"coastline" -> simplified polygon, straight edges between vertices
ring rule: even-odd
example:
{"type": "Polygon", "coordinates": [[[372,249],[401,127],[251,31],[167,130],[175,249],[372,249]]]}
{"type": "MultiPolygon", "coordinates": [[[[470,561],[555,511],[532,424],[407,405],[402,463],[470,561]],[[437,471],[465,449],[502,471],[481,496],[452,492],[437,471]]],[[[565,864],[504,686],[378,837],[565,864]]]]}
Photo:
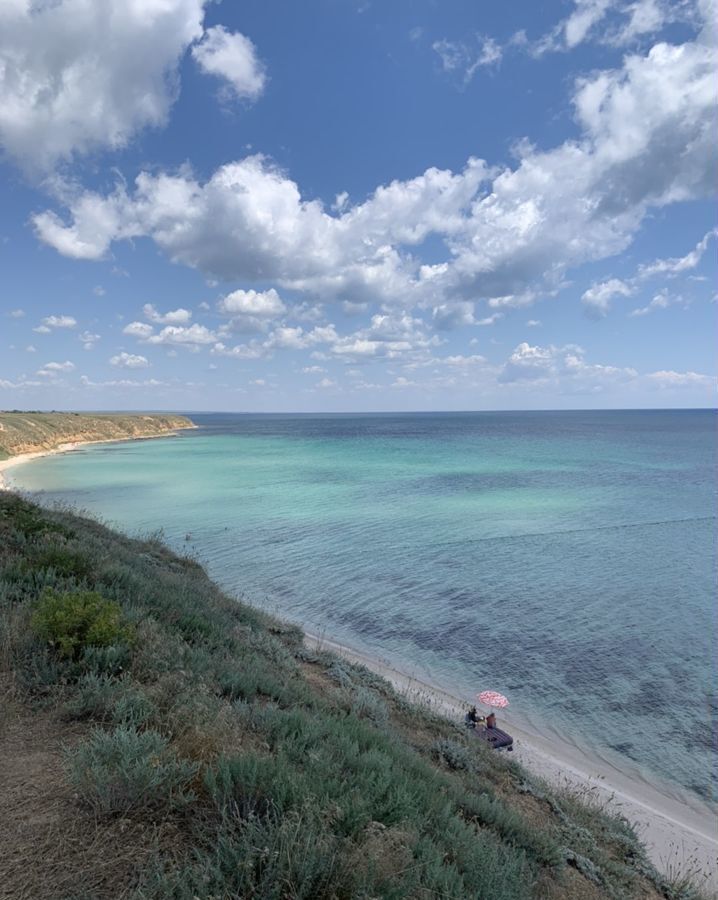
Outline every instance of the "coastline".
{"type": "MultiPolygon", "coordinates": [[[[553,785],[567,788],[601,806],[623,815],[635,826],[655,867],[669,877],[692,874],[699,885],[718,898],[718,820],[708,809],[704,811],[663,793],[648,783],[628,775],[601,758],[591,756],[575,746],[561,743],[558,735],[553,739],[539,735],[513,721],[510,711],[499,715],[515,738],[514,757],[533,773],[553,785]]],[[[383,676],[404,696],[455,721],[462,721],[467,702],[432,683],[402,671],[402,663],[390,663],[325,637],[305,634],[308,646],[330,650],[383,676]]],[[[71,451],[83,446],[174,436],[176,430],[160,434],[71,442],[51,449],[25,453],[0,461],[0,490],[12,488],[2,476],[7,470],[37,458],[71,451]]]]}
{"type": "MultiPolygon", "coordinates": [[[[176,436],[179,429],[175,429],[167,432],[156,434],[130,436],[123,438],[112,438],[62,443],[56,447],[19,454],[0,461],[0,490],[9,490],[10,486],[4,474],[9,469],[36,459],[70,452],[81,447],[100,444],[122,443],[176,436]]],[[[195,425],[190,425],[185,430],[199,427],[195,425]]]]}
{"type": "MultiPolygon", "coordinates": [[[[707,809],[703,812],[664,794],[650,784],[632,779],[604,760],[590,757],[576,748],[558,745],[550,740],[527,731],[512,721],[510,715],[500,710],[499,715],[515,739],[513,757],[535,775],[554,786],[568,789],[597,805],[622,815],[632,823],[646,847],[650,860],[657,869],[669,877],[690,874],[703,889],[718,897],[718,818],[707,809]]],[[[467,702],[437,686],[418,679],[371,655],[334,641],[305,632],[305,642],[311,649],[331,651],[384,677],[401,695],[454,721],[463,721],[467,702]]]]}

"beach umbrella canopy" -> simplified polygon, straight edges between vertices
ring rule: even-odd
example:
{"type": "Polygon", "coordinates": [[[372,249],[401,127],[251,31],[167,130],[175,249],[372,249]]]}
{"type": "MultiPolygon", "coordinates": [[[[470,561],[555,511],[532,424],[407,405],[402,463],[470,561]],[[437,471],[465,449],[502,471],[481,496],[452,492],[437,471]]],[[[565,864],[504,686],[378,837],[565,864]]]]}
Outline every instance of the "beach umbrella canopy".
{"type": "Polygon", "coordinates": [[[500,708],[506,708],[509,704],[508,699],[502,694],[495,691],[486,690],[478,694],[477,695],[478,700],[483,704],[493,707],[500,708]]]}

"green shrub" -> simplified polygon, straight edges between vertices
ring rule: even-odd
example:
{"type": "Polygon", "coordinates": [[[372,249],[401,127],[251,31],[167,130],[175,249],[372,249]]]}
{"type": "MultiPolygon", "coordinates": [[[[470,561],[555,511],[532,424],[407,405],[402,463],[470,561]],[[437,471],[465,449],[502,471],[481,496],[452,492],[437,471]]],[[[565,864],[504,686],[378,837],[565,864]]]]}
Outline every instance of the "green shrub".
{"type": "Polygon", "coordinates": [[[187,792],[190,783],[197,773],[197,765],[177,758],[164,737],[155,731],[138,732],[136,728],[122,725],[109,732],[95,728],[86,741],[66,755],[70,781],[82,800],[98,814],[124,814],[131,810],[150,808],[159,809],[175,806],[189,799],[187,792]]]}
{"type": "Polygon", "coordinates": [[[122,687],[118,681],[106,675],[100,675],[90,672],[81,677],[78,681],[71,697],[64,707],[64,714],[71,719],[94,719],[101,721],[109,719],[122,687]]]}
{"type": "Polygon", "coordinates": [[[58,594],[53,591],[46,591],[32,617],[31,624],[36,634],[56,648],[62,656],[76,660],[87,646],[105,647],[129,642],[132,629],[124,622],[120,605],[105,599],[99,593],[86,591],[58,594]]]}
{"type": "Polygon", "coordinates": [[[85,555],[61,545],[52,544],[42,549],[34,558],[32,563],[39,568],[51,569],[64,578],[73,578],[77,581],[82,581],[91,577],[93,571],[91,563],[85,555]]]}
{"type": "Polygon", "coordinates": [[[441,738],[436,740],[432,747],[432,755],[439,761],[444,763],[450,769],[455,770],[472,771],[476,769],[475,758],[467,746],[449,738],[441,738]]]}

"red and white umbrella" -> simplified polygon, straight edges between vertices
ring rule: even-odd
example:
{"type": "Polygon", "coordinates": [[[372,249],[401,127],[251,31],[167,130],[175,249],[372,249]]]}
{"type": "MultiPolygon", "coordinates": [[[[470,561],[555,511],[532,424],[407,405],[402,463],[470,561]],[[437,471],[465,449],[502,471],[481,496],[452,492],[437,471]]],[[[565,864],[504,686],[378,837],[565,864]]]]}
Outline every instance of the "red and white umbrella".
{"type": "Polygon", "coordinates": [[[479,702],[485,705],[497,708],[506,708],[509,704],[508,699],[502,694],[495,691],[486,690],[476,695],[479,701],[479,702]]]}

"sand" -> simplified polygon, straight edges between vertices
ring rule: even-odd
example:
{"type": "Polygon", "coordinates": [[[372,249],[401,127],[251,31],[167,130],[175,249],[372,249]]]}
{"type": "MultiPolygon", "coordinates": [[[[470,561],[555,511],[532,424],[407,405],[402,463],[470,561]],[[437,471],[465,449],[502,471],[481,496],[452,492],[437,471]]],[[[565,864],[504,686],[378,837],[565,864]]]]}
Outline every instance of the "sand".
{"type": "MultiPolygon", "coordinates": [[[[718,819],[708,807],[698,801],[689,804],[667,794],[648,782],[630,777],[599,757],[592,757],[572,746],[532,733],[512,719],[510,711],[498,710],[499,725],[514,736],[514,757],[533,773],[555,786],[570,788],[590,801],[623,815],[634,825],[657,869],[672,878],[680,874],[691,874],[708,895],[718,897],[718,819]]],[[[404,696],[454,720],[462,721],[467,708],[466,701],[397,669],[389,663],[325,638],[307,635],[306,643],[313,648],[330,650],[383,676],[404,696]]]]}

